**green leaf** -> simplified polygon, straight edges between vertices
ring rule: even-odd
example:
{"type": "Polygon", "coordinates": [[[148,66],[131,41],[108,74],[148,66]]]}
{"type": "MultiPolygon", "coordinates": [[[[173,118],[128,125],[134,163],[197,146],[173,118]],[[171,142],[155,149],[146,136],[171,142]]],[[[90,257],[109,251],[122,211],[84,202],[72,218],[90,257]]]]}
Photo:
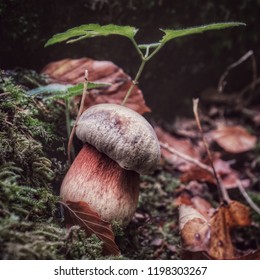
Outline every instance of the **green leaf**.
{"type": "Polygon", "coordinates": [[[62,93],[66,91],[67,91],[68,87],[71,87],[72,85],[54,84],[48,84],[50,85],[42,86],[41,86],[37,88],[27,91],[27,94],[30,95],[36,95],[48,93],[62,93]]]}
{"type": "Polygon", "coordinates": [[[55,34],[53,37],[46,42],[45,47],[61,42],[66,41],[67,43],[71,43],[86,38],[90,38],[99,36],[118,35],[128,37],[129,39],[133,39],[138,30],[134,27],[128,26],[123,26],[115,25],[111,24],[102,26],[98,24],[85,24],[87,25],[82,25],[68,30],[62,33],[55,34]]]}
{"type": "MultiPolygon", "coordinates": [[[[83,84],[72,85],[54,84],[49,84],[51,85],[44,86],[28,91],[28,95],[33,95],[51,93],[53,94],[45,98],[46,100],[51,99],[66,99],[82,94],[83,90],[83,84]]],[[[102,83],[88,82],[88,89],[94,89],[102,87],[107,87],[111,85],[110,83],[102,83]]]]}
{"type": "Polygon", "coordinates": [[[181,37],[194,34],[202,33],[206,31],[215,30],[225,29],[226,28],[238,26],[245,26],[246,24],[238,22],[230,22],[226,23],[217,23],[206,25],[191,28],[175,30],[171,29],[161,29],[165,34],[161,40],[160,39],[160,43],[164,44],[169,41],[178,37],[181,37]]]}
{"type": "MultiPolygon", "coordinates": [[[[83,90],[83,84],[78,84],[74,86],[68,88],[68,92],[66,96],[68,96],[65,98],[68,98],[76,96],[82,94],[83,90]]],[[[88,87],[87,85],[88,90],[93,89],[104,87],[107,87],[111,85],[110,83],[102,83],[88,82],[88,87]]]]}

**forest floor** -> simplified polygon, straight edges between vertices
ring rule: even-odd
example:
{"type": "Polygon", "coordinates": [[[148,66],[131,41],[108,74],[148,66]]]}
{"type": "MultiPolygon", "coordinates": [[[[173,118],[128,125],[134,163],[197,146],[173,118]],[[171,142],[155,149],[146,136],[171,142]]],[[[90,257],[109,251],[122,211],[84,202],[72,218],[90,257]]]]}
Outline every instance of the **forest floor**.
{"type": "MultiPolygon", "coordinates": [[[[178,115],[173,123],[161,123],[154,127],[162,146],[162,159],[159,167],[153,174],[141,177],[139,202],[135,215],[126,230],[112,224],[116,243],[122,255],[115,258],[138,259],[254,259],[259,258],[260,244],[260,156],[259,133],[260,117],[258,108],[254,103],[254,92],[249,103],[245,99],[223,94],[217,94],[214,90],[199,102],[199,120],[202,125],[203,134],[198,127],[198,119],[178,115]],[[208,150],[203,139],[209,144],[208,150]]],[[[59,187],[68,168],[66,149],[67,139],[64,102],[44,99],[42,95],[30,95],[27,90],[46,84],[45,77],[29,70],[1,71],[0,92],[0,237],[0,259],[95,259],[116,257],[102,255],[102,243],[95,235],[87,236],[86,232],[77,226],[66,230],[59,196],[59,187]]]]}

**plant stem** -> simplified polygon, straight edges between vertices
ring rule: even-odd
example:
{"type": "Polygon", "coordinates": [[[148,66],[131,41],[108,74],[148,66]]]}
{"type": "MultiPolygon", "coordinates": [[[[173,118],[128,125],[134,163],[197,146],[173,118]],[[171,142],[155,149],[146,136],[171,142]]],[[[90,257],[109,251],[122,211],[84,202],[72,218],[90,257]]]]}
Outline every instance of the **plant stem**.
{"type": "Polygon", "coordinates": [[[151,59],[155,54],[159,52],[159,50],[165,45],[163,44],[159,44],[161,45],[157,45],[159,46],[155,49],[154,50],[146,59],[147,61],[151,59]]]}
{"type": "Polygon", "coordinates": [[[239,190],[240,190],[241,193],[244,197],[247,202],[251,207],[251,208],[255,210],[255,212],[259,214],[260,216],[260,208],[255,204],[251,198],[247,193],[244,188],[240,180],[236,180],[238,181],[236,182],[239,190]]]}
{"type": "Polygon", "coordinates": [[[142,52],[138,46],[138,45],[134,39],[132,37],[131,40],[134,46],[141,58],[143,60],[144,57],[142,52]]]}
{"type": "MultiPolygon", "coordinates": [[[[69,98],[65,98],[65,104],[66,108],[65,106],[66,123],[67,134],[68,142],[68,146],[70,142],[71,129],[70,124],[70,102],[69,98]]],[[[73,159],[75,155],[75,151],[73,146],[71,149],[71,150],[67,151],[70,153],[68,156],[68,157],[70,161],[70,155],[71,153],[72,155],[73,159]]]]}
{"type": "Polygon", "coordinates": [[[78,121],[82,113],[84,108],[84,104],[85,98],[87,94],[88,78],[88,70],[85,70],[85,81],[84,83],[82,96],[79,110],[77,116],[77,117],[71,132],[69,136],[68,146],[67,149],[69,163],[71,160],[71,155],[70,157],[71,151],[72,143],[78,121]]]}
{"type": "Polygon", "coordinates": [[[206,165],[199,161],[194,158],[191,157],[177,150],[171,146],[170,147],[167,143],[159,142],[160,146],[164,149],[173,154],[201,168],[204,170],[208,171],[210,174],[214,175],[214,174],[210,166],[206,165]]]}
{"type": "Polygon", "coordinates": [[[121,105],[125,105],[135,85],[137,85],[141,74],[147,61],[149,61],[164,45],[165,44],[160,44],[149,56],[147,52],[145,55],[145,57],[134,39],[131,39],[132,42],[137,51],[141,58],[142,63],[141,64],[135,77],[133,81],[132,80],[132,85],[131,85],[126,94],[123,101],[122,101],[121,105]]]}
{"type": "Polygon", "coordinates": [[[213,173],[215,178],[217,182],[218,189],[221,193],[222,197],[222,201],[226,202],[227,204],[231,201],[230,200],[227,190],[224,187],[222,183],[222,181],[216,170],[214,166],[213,160],[209,147],[208,143],[205,138],[201,124],[198,111],[198,107],[199,99],[193,99],[193,110],[196,122],[200,132],[202,140],[208,156],[213,173]]]}
{"type": "Polygon", "coordinates": [[[135,85],[136,86],[138,83],[138,81],[141,74],[147,61],[147,59],[142,58],[142,62],[139,68],[135,78],[132,82],[132,84],[128,90],[125,96],[123,101],[122,101],[121,105],[125,105],[125,104],[127,101],[135,85]]]}
{"type": "Polygon", "coordinates": [[[67,136],[69,140],[70,132],[71,132],[70,127],[70,107],[69,98],[65,98],[65,110],[66,120],[66,124],[67,136]]]}

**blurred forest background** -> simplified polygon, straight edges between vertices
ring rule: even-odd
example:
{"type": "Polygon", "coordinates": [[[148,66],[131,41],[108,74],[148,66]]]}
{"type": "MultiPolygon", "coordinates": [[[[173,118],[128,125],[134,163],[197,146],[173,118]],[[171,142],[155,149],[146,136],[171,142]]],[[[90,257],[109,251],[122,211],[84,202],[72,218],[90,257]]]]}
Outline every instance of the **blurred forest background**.
{"type": "MultiPolygon", "coordinates": [[[[221,75],[225,70],[227,66],[237,60],[249,50],[253,50],[258,64],[260,60],[259,35],[260,25],[259,21],[260,9],[260,0],[221,0],[217,1],[209,0],[200,1],[196,0],[177,1],[163,0],[135,0],[129,1],[110,0],[44,1],[22,0],[12,0],[6,1],[0,0],[0,21],[1,25],[0,34],[0,69],[11,69],[15,67],[30,68],[39,71],[49,62],[65,58],[78,58],[86,56],[98,60],[111,60],[132,76],[136,73],[139,63],[139,58],[130,41],[118,36],[85,40],[70,45],[60,44],[45,49],[44,44],[53,34],[62,32],[76,26],[89,23],[131,25],[140,29],[137,35],[137,42],[142,43],[147,43],[160,39],[162,35],[158,28],[183,28],[216,22],[233,21],[239,21],[247,23],[247,27],[229,29],[222,31],[214,31],[199,35],[178,39],[170,43],[148,64],[140,81],[140,85],[147,103],[153,111],[153,117],[162,118],[169,121],[179,114],[192,115],[191,98],[199,96],[203,90],[211,86],[216,86],[221,75]]],[[[252,72],[250,60],[232,71],[228,77],[227,92],[233,92],[242,88],[251,81],[252,72]]]]}

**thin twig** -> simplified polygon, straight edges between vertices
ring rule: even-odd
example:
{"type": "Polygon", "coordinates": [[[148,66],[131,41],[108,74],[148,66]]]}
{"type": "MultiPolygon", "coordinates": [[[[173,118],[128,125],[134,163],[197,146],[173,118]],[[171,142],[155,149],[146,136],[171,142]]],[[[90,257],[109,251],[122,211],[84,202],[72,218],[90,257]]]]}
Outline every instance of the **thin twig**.
{"type": "Polygon", "coordinates": [[[218,92],[221,93],[223,92],[225,85],[226,87],[226,82],[225,80],[230,71],[231,70],[239,65],[245,61],[250,57],[252,58],[252,67],[253,71],[252,78],[253,81],[251,85],[252,85],[252,89],[254,89],[257,76],[257,69],[256,62],[253,51],[251,50],[245,54],[238,60],[227,67],[225,71],[220,78],[218,85],[218,92]]]}
{"type": "Polygon", "coordinates": [[[251,198],[247,193],[244,188],[240,180],[237,180],[236,183],[238,187],[239,190],[245,199],[252,209],[254,209],[260,216],[260,208],[255,204],[251,198]]]}
{"type": "Polygon", "coordinates": [[[171,153],[189,162],[194,164],[199,167],[209,172],[213,175],[214,175],[212,169],[208,165],[204,164],[196,159],[189,156],[180,152],[174,148],[165,143],[161,142],[159,142],[161,147],[171,153]]]}
{"type": "Polygon", "coordinates": [[[255,88],[256,85],[260,83],[260,77],[257,78],[248,85],[243,88],[239,93],[238,96],[242,96],[248,91],[251,89],[255,88]]]}
{"type": "Polygon", "coordinates": [[[257,75],[257,64],[255,56],[253,50],[252,52],[252,57],[251,55],[252,65],[252,88],[250,89],[254,90],[256,85],[257,75]]]}
{"type": "Polygon", "coordinates": [[[204,135],[203,130],[201,125],[198,111],[198,107],[199,99],[193,99],[193,110],[196,122],[200,132],[201,136],[202,139],[207,152],[207,153],[210,163],[214,176],[217,182],[218,189],[219,189],[222,195],[224,202],[229,203],[230,201],[230,199],[227,191],[224,187],[222,183],[222,181],[220,177],[216,171],[215,166],[214,168],[213,160],[208,144],[204,135]]]}
{"type": "Polygon", "coordinates": [[[67,150],[69,163],[70,161],[71,163],[71,158],[70,156],[72,143],[78,121],[82,113],[84,108],[84,104],[85,98],[87,94],[88,78],[88,70],[85,70],[85,81],[84,83],[82,96],[80,106],[75,123],[74,124],[69,138],[67,150]]]}

